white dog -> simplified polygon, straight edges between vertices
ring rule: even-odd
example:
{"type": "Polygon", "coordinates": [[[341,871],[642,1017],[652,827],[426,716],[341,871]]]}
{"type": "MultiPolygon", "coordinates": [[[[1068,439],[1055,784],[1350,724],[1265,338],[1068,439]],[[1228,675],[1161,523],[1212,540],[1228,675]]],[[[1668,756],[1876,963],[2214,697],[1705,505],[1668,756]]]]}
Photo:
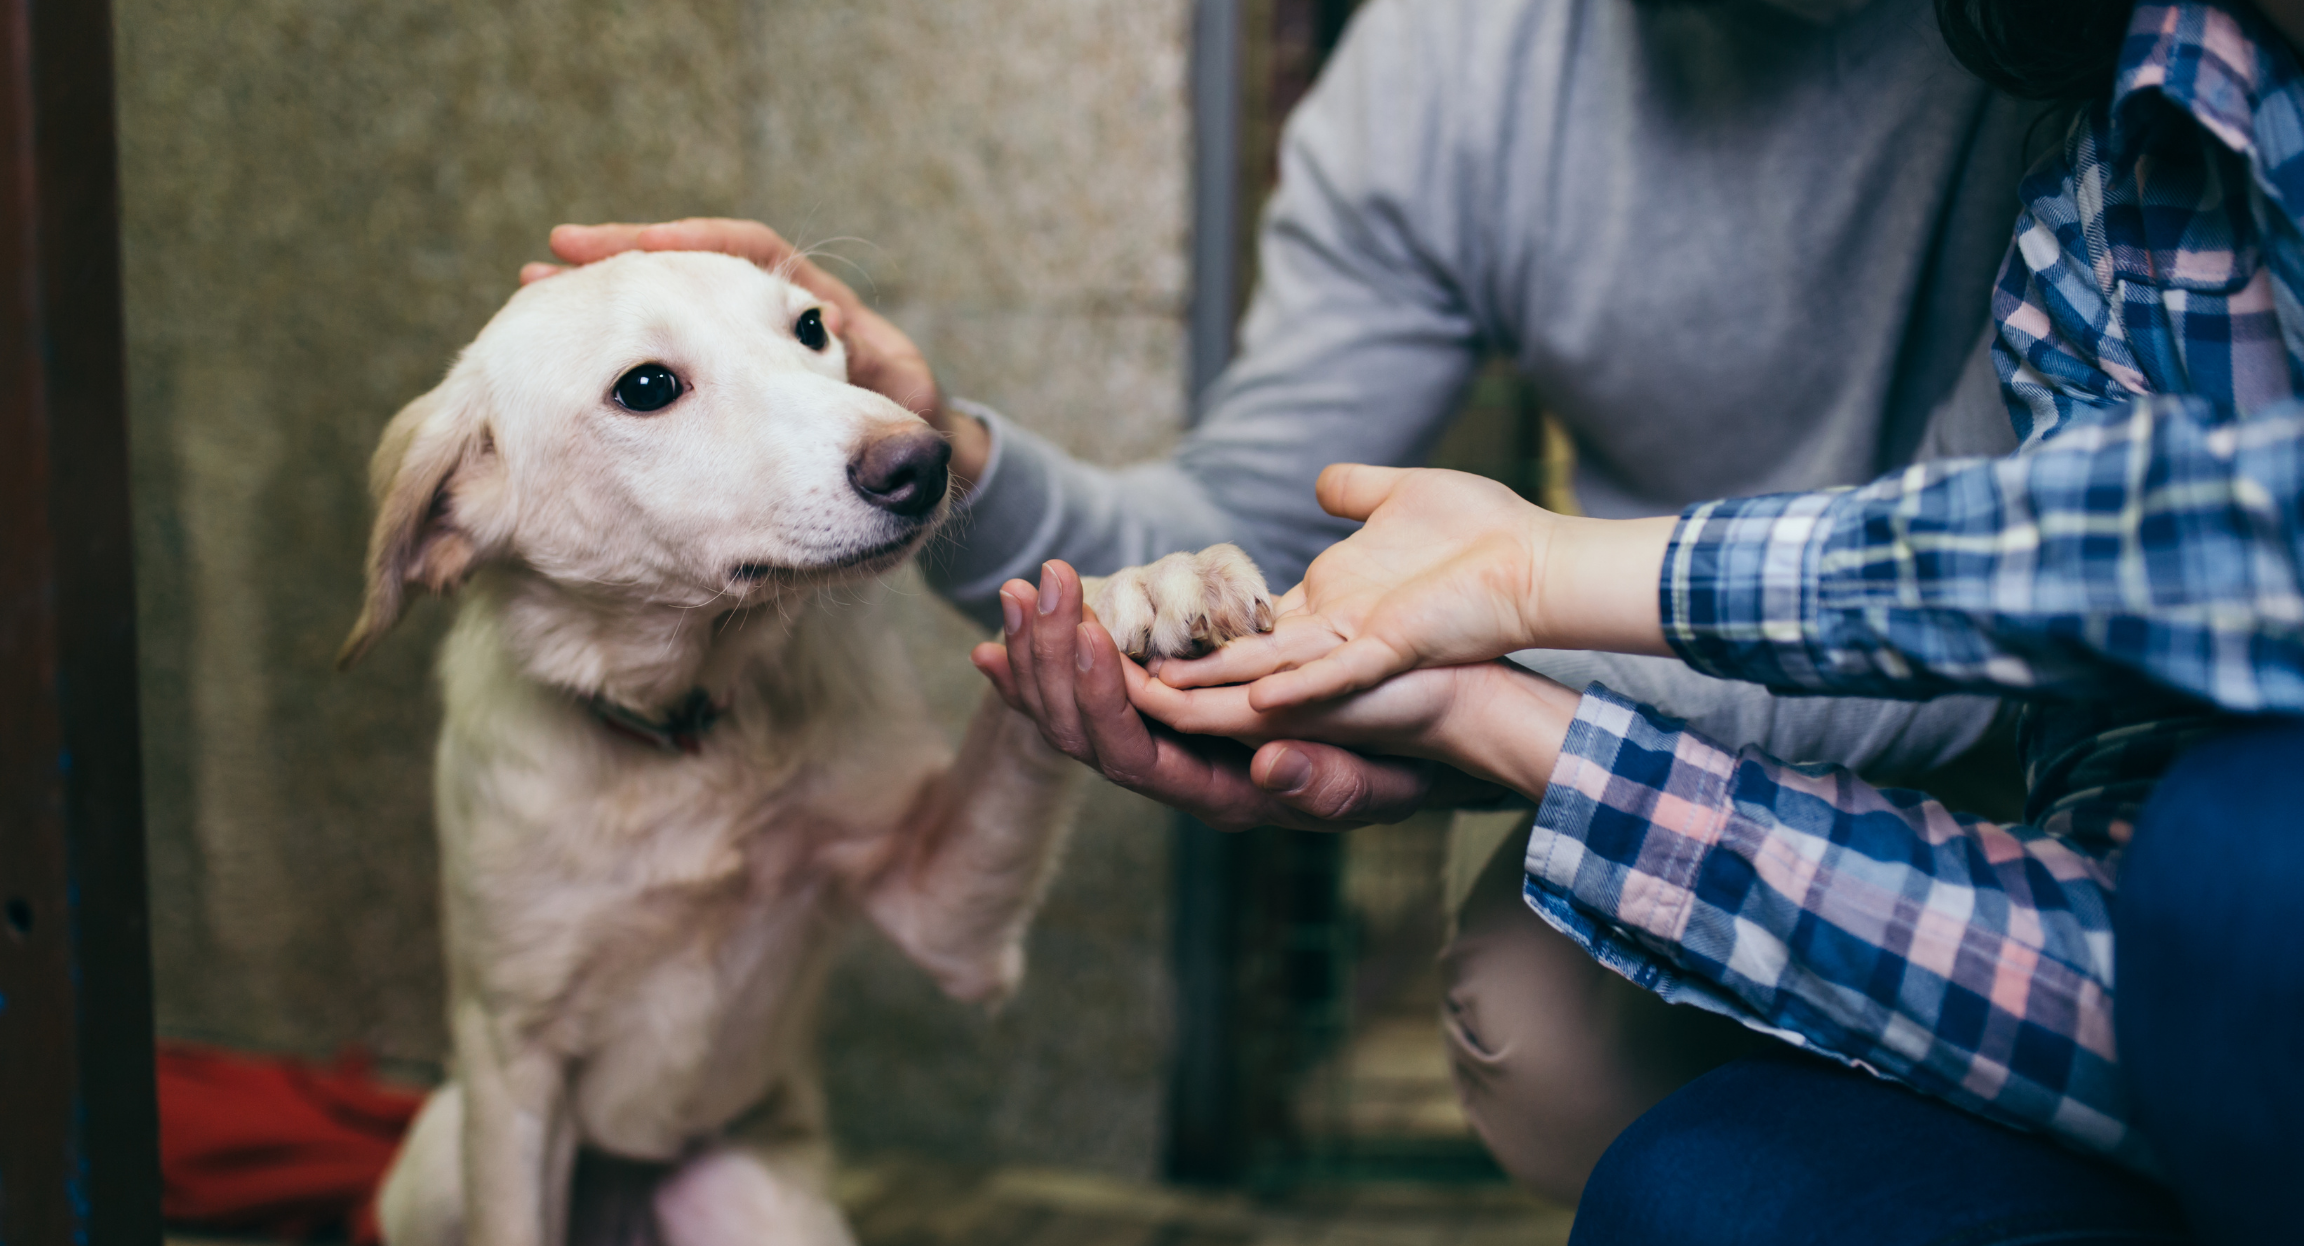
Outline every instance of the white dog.
{"type": "MultiPolygon", "coordinates": [[[[737,258],[682,253],[625,255],[523,288],[491,322],[438,387],[398,413],[378,448],[366,605],[342,660],[356,660],[399,616],[406,585],[461,591],[462,607],[439,664],[447,705],[435,776],[455,1075],[425,1106],[384,1185],[379,1211],[392,1246],[559,1246],[564,1240],[702,1246],[849,1242],[827,1190],[824,1111],[813,1067],[814,1013],[835,930],[858,909],[958,1000],[998,1001],[1020,983],[1022,935],[1056,860],[1076,768],[1042,744],[1030,722],[988,698],[954,761],[927,716],[896,643],[840,589],[893,568],[926,540],[945,513],[947,443],[896,403],[847,384],[843,350],[808,293],[737,258]]],[[[1103,581],[1089,597],[1131,650],[1170,653],[1219,643],[1270,621],[1261,579],[1237,550],[1224,545],[1103,581]]]]}

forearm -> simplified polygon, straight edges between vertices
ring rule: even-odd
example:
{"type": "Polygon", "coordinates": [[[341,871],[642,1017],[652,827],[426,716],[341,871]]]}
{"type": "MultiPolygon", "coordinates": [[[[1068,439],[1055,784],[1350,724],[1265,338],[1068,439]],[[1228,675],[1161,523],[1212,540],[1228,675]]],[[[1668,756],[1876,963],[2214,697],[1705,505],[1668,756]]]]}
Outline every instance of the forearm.
{"type": "Polygon", "coordinates": [[[1582,695],[1548,679],[1528,676],[1515,668],[1498,664],[1479,671],[1476,677],[1465,681],[1466,689],[1435,715],[1430,730],[1408,746],[1418,755],[1440,762],[1473,776],[1511,789],[1533,801],[1541,800],[1582,695]]]}
{"type": "Polygon", "coordinates": [[[1677,522],[1673,516],[1624,521],[1549,515],[1539,517],[1545,533],[1538,543],[1541,568],[1529,614],[1534,625],[1528,647],[1668,656],[1672,652],[1664,633],[1656,588],[1677,522]]]}

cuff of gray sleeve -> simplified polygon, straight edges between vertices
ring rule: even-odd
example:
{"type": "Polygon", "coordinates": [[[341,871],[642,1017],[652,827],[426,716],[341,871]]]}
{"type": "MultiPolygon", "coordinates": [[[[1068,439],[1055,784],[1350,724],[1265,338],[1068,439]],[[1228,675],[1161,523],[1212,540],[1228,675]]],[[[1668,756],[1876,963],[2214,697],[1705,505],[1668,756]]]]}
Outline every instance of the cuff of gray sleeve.
{"type": "Polygon", "coordinates": [[[985,626],[998,626],[998,587],[1007,580],[1028,574],[1036,551],[1046,546],[1045,530],[1060,514],[1053,495],[1056,481],[1050,465],[1062,452],[981,404],[954,398],[951,408],[986,424],[991,443],[984,470],[947,521],[942,533],[919,561],[928,584],[961,611],[985,626]]]}

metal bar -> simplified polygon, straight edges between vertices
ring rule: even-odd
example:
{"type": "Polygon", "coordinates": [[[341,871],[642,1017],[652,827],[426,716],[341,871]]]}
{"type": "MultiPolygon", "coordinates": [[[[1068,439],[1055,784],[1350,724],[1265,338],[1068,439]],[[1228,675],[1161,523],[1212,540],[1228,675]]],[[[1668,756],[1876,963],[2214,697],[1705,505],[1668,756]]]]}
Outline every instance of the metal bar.
{"type": "Polygon", "coordinates": [[[1171,1179],[1196,1183],[1227,1183],[1240,1176],[1244,1162],[1236,1031],[1236,970],[1241,892],[1238,879],[1242,839],[1178,814],[1174,842],[1175,881],[1172,946],[1176,1015],[1175,1054],[1170,1076],[1167,1169],[1171,1179]]]}
{"type": "Polygon", "coordinates": [[[106,0],[0,0],[0,156],[8,170],[0,196],[0,372],[10,389],[0,407],[0,1123],[0,1242],[8,1246],[151,1246],[160,1234],[148,930],[144,878],[110,27],[106,0]]]}
{"type": "Polygon", "coordinates": [[[1189,92],[1193,119],[1193,200],[1191,246],[1191,291],[1188,318],[1188,418],[1197,423],[1203,396],[1232,358],[1239,279],[1238,256],[1241,174],[1241,17],[1239,0],[1194,0],[1189,92]]]}
{"type": "MultiPolygon", "coordinates": [[[[1231,1181],[1240,1167],[1235,1106],[1237,1074],[1233,1037],[1237,839],[1180,814],[1175,818],[1172,953],[1176,1008],[1175,1052],[1169,1082],[1167,1169],[1175,1179],[1202,1182],[1231,1181]]],[[[1187,419],[1196,424],[1204,395],[1229,361],[1233,349],[1237,285],[1240,113],[1240,0],[1194,0],[1189,71],[1194,140],[1190,294],[1187,327],[1187,419]]]]}

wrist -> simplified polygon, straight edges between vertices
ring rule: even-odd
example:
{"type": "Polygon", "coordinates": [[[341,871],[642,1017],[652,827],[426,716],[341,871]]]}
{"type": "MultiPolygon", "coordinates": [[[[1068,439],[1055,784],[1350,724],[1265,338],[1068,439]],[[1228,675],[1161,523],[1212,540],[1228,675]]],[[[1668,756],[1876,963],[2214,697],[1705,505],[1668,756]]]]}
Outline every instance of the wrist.
{"type": "Polygon", "coordinates": [[[1546,514],[1539,578],[1534,596],[1531,631],[1538,647],[1671,656],[1661,623],[1658,587],[1677,518],[1669,516],[1630,520],[1608,520],[1546,514]]]}
{"type": "Polygon", "coordinates": [[[1513,789],[1532,800],[1541,800],[1582,698],[1581,694],[1556,682],[1499,662],[1466,669],[1469,684],[1456,705],[1435,725],[1431,756],[1475,777],[1513,789]]]}

